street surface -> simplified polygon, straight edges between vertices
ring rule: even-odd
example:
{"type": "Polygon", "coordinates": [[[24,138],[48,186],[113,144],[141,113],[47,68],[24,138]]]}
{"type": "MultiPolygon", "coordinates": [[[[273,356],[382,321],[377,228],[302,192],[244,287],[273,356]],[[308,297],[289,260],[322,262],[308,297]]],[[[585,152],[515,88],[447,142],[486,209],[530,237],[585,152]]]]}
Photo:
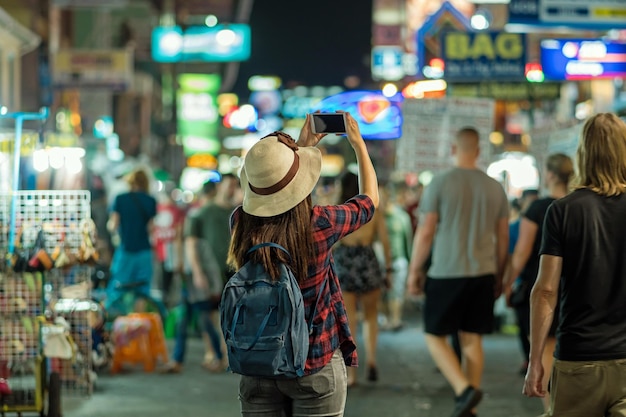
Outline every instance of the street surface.
{"type": "MultiPolygon", "coordinates": [[[[240,415],[237,394],[239,376],[227,373],[211,374],[200,367],[202,356],[202,342],[195,337],[189,340],[189,353],[186,368],[179,375],[146,374],[139,367],[118,375],[101,374],[91,398],[63,396],[63,417],[197,417],[201,416],[231,417],[240,415]]],[[[453,394],[442,376],[436,369],[426,349],[418,310],[409,312],[405,328],[397,332],[380,332],[378,357],[379,369],[379,382],[369,384],[365,379],[365,366],[360,367],[360,383],[349,390],[345,417],[389,416],[400,417],[449,417],[453,408],[453,394]]],[[[517,372],[521,362],[517,338],[513,335],[496,334],[485,337],[486,366],[483,385],[484,397],[478,408],[478,417],[537,417],[542,410],[540,399],[528,399],[521,395],[523,379],[517,372]]],[[[363,355],[360,363],[366,364],[363,355]]]]}

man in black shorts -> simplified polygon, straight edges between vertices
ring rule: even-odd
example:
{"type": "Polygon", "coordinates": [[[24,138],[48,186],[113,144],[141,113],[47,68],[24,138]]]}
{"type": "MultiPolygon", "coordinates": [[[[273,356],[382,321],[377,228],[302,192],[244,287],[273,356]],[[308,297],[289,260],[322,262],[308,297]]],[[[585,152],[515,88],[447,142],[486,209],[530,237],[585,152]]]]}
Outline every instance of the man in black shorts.
{"type": "Polygon", "coordinates": [[[482,347],[482,335],[492,332],[494,317],[493,310],[494,302],[501,292],[501,283],[508,252],[508,201],[502,186],[477,167],[479,152],[479,134],[474,128],[464,128],[459,131],[453,143],[452,150],[455,160],[455,167],[435,176],[424,192],[419,207],[420,219],[413,247],[408,280],[408,291],[412,294],[425,294],[424,323],[427,344],[432,358],[453,389],[456,397],[456,402],[452,417],[470,417],[475,415],[473,411],[483,396],[480,390],[484,359],[482,347]],[[463,358],[466,364],[466,373],[461,367],[460,361],[447,341],[447,336],[459,332],[463,358]],[[432,260],[427,279],[420,273],[432,249],[432,260]]]}

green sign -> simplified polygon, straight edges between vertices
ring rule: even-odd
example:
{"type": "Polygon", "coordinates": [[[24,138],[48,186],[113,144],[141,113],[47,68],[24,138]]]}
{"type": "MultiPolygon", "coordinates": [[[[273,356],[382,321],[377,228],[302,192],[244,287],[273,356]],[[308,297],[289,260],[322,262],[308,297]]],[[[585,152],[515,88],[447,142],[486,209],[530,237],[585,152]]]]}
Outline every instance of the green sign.
{"type": "Polygon", "coordinates": [[[518,83],[512,82],[481,82],[483,83],[459,84],[448,84],[447,95],[453,97],[480,97],[491,98],[499,100],[539,100],[543,99],[548,100],[559,98],[561,85],[558,83],[534,83],[522,82],[518,83]]]}
{"type": "Polygon", "coordinates": [[[183,74],[178,77],[179,88],[177,92],[177,110],[178,134],[182,142],[186,156],[191,156],[199,153],[217,155],[222,147],[218,136],[219,122],[219,117],[217,101],[217,93],[220,87],[221,81],[220,76],[213,74],[183,74]]]}

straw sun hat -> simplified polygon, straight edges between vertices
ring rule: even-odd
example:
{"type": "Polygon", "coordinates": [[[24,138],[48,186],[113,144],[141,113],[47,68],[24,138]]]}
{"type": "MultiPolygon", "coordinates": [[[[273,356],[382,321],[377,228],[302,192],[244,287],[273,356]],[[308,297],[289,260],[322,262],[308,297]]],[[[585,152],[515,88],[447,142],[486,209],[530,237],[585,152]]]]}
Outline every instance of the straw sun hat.
{"type": "Polygon", "coordinates": [[[312,192],[320,176],[321,170],[321,152],[316,147],[298,147],[293,139],[288,135],[282,132],[275,132],[263,138],[252,147],[246,155],[240,177],[242,189],[244,193],[243,204],[243,211],[249,214],[260,217],[270,217],[284,213],[296,206],[312,192]]]}

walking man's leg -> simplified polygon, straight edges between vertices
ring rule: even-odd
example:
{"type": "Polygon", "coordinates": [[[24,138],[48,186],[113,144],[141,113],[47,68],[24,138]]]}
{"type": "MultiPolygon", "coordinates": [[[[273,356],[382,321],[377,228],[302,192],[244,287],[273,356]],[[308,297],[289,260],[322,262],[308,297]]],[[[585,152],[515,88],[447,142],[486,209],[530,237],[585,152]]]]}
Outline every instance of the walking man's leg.
{"type": "Polygon", "coordinates": [[[459,332],[459,336],[465,368],[465,375],[469,384],[475,387],[480,387],[484,365],[484,355],[482,343],[482,337],[480,334],[465,332],[459,332]]]}
{"type": "Polygon", "coordinates": [[[426,342],[431,356],[436,365],[451,386],[456,396],[460,395],[469,384],[469,382],[462,369],[458,358],[454,350],[447,340],[447,336],[442,336],[430,334],[425,334],[426,342]]]}

